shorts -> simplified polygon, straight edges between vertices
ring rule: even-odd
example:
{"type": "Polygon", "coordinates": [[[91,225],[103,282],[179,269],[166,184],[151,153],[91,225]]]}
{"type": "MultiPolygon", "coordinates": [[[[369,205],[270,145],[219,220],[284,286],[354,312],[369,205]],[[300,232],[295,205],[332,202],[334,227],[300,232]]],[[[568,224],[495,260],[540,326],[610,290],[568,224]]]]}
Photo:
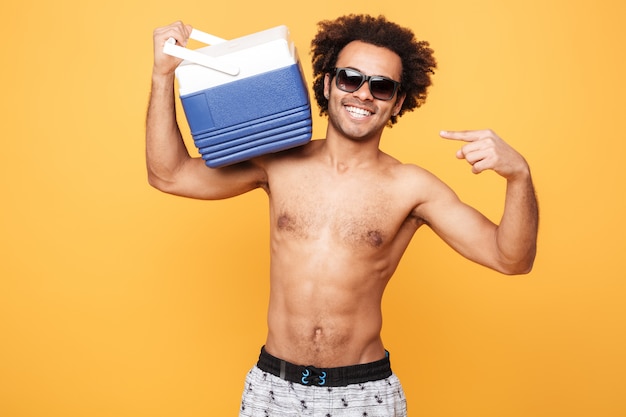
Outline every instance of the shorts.
{"type": "Polygon", "coordinates": [[[406,399],[399,380],[391,370],[388,357],[374,363],[337,368],[317,368],[294,365],[271,356],[263,348],[257,365],[251,369],[246,378],[239,417],[406,417],[406,399]]]}

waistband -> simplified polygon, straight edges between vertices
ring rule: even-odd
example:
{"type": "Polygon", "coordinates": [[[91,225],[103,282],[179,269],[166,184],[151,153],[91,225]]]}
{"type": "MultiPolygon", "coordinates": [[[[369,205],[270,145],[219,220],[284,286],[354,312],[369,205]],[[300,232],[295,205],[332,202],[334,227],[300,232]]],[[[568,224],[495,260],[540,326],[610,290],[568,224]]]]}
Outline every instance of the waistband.
{"type": "Polygon", "coordinates": [[[387,378],[393,374],[390,365],[389,354],[387,351],[385,358],[374,362],[343,367],[327,368],[318,368],[311,366],[306,366],[296,365],[275,357],[266,352],[264,346],[261,351],[257,365],[259,369],[288,381],[304,385],[320,386],[327,387],[337,387],[379,380],[387,378]]]}

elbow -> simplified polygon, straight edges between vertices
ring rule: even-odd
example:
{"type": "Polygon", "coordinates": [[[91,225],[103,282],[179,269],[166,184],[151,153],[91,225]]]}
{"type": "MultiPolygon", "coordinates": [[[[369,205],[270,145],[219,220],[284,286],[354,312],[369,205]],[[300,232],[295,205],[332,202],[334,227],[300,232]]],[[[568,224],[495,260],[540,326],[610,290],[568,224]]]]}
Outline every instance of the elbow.
{"type": "Polygon", "coordinates": [[[497,271],[509,276],[520,275],[524,275],[528,274],[532,271],[534,264],[535,256],[536,252],[534,250],[526,256],[521,259],[514,261],[508,260],[510,261],[501,262],[496,269],[497,271]]]}
{"type": "Polygon", "coordinates": [[[152,175],[149,173],[147,177],[148,183],[150,186],[158,190],[163,191],[163,182],[156,176],[152,175]]]}
{"type": "Polygon", "coordinates": [[[155,170],[148,166],[147,173],[147,180],[149,185],[154,188],[160,191],[167,193],[171,193],[172,186],[174,183],[173,179],[171,175],[166,175],[160,174],[155,170]]]}
{"type": "Polygon", "coordinates": [[[150,186],[159,190],[162,190],[162,186],[163,182],[162,178],[158,175],[148,166],[147,173],[147,179],[148,183],[150,186]]]}
{"type": "Polygon", "coordinates": [[[526,265],[512,267],[508,267],[500,269],[498,270],[503,274],[511,276],[524,275],[525,275],[529,274],[532,270],[533,266],[531,262],[530,264],[526,265]]]}

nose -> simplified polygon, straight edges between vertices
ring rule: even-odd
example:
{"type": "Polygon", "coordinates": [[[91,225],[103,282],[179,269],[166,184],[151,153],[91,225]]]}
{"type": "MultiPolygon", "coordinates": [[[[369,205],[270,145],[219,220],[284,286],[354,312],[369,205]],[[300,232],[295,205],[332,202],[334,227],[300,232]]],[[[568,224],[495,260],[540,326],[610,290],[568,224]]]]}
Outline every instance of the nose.
{"type": "Polygon", "coordinates": [[[361,85],[359,89],[353,92],[352,94],[357,97],[362,101],[372,101],[373,97],[370,90],[369,84],[370,83],[366,81],[361,85]]]}

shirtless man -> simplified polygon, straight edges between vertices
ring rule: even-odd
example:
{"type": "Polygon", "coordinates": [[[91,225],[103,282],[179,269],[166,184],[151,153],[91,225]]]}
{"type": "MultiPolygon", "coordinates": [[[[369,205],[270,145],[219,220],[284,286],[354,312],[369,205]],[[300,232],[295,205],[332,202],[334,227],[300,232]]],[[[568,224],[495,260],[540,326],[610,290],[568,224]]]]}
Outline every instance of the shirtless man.
{"type": "Polygon", "coordinates": [[[303,146],[223,168],[209,169],[201,158],[191,158],[182,139],[175,115],[174,71],[181,60],[162,54],[163,43],[170,37],[185,45],[192,27],[179,22],[155,30],[152,89],[147,118],[147,160],[149,183],[161,191],[177,195],[207,200],[229,198],[261,187],[269,196],[271,247],[270,292],[267,339],[258,363],[248,375],[240,412],[242,416],[314,415],[319,416],[406,416],[406,404],[399,381],[390,369],[388,354],[380,337],[382,323],[381,300],[385,288],[416,230],[424,224],[434,230],[446,243],[466,258],[505,274],[522,274],[530,272],[535,257],[538,215],[530,171],[525,159],[490,130],[440,133],[443,138],[463,142],[456,156],[470,163],[475,174],[492,169],[507,180],[505,211],[498,226],[458,199],[454,192],[435,176],[418,166],[402,163],[378,149],[382,132],[406,111],[418,107],[424,101],[435,61],[427,43],[416,41],[411,31],[380,18],[350,16],[320,23],[320,30],[312,43],[315,98],[329,121],[325,138],[303,146]]]}

